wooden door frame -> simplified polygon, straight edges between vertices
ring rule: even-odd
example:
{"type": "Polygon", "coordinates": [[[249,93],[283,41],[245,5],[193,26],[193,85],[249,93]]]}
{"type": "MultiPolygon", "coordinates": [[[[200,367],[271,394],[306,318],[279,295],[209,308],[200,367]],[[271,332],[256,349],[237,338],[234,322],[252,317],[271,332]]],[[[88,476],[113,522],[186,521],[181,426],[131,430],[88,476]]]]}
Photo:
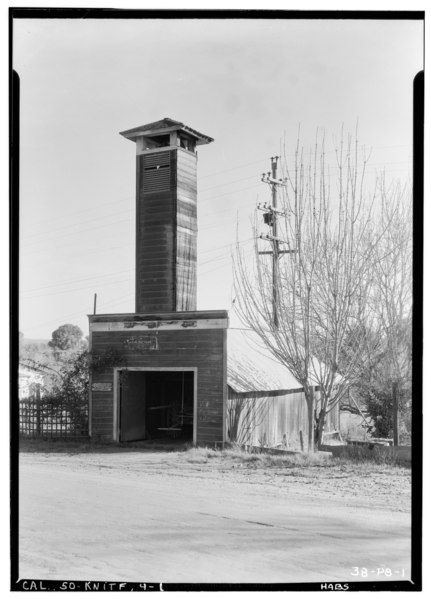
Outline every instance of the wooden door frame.
{"type": "Polygon", "coordinates": [[[114,369],[113,402],[113,440],[118,443],[120,439],[120,406],[119,389],[120,371],[147,372],[194,372],[193,383],[193,444],[196,445],[197,439],[197,385],[198,367],[115,367],[114,369]]]}

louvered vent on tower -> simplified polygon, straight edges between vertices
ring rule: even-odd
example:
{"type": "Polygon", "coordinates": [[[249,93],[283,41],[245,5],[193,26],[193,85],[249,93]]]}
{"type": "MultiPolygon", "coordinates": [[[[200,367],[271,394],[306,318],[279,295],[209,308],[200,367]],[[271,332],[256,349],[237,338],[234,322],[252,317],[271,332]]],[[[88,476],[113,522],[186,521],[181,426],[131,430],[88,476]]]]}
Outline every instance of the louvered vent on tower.
{"type": "Polygon", "coordinates": [[[123,137],[136,142],[136,166],[137,170],[136,209],[136,312],[142,314],[192,311],[196,310],[197,248],[197,159],[196,146],[211,143],[213,139],[177,121],[167,118],[122,132],[123,137]]]}
{"type": "Polygon", "coordinates": [[[143,193],[151,193],[161,191],[167,191],[170,189],[171,175],[171,167],[170,152],[160,152],[148,154],[142,156],[142,165],[143,185],[142,187],[143,193]]]}

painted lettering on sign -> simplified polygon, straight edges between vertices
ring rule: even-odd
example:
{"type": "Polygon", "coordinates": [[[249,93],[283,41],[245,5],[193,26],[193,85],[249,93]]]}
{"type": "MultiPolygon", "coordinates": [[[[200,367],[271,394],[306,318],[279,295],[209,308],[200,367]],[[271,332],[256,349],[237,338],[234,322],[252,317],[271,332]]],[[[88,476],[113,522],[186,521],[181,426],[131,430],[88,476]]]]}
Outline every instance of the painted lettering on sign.
{"type": "Polygon", "coordinates": [[[157,321],[139,322],[131,321],[127,321],[123,324],[124,328],[134,328],[135,326],[139,326],[143,327],[144,326],[150,329],[158,328],[159,324],[157,321]]]}
{"type": "Polygon", "coordinates": [[[123,342],[126,347],[140,351],[146,350],[153,351],[159,349],[158,344],[158,339],[157,335],[153,335],[149,336],[135,336],[127,337],[123,342]]]}
{"type": "Polygon", "coordinates": [[[92,386],[92,391],[112,391],[113,387],[112,383],[93,383],[92,386]]]}

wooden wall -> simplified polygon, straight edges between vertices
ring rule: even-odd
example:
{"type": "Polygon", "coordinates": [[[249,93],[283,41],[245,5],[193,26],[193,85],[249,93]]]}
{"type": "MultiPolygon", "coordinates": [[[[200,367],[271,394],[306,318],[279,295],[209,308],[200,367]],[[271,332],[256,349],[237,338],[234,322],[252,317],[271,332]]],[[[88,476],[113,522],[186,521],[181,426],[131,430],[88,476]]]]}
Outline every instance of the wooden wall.
{"type": "Polygon", "coordinates": [[[302,431],[304,443],[307,444],[308,430],[307,408],[302,390],[286,391],[235,393],[229,386],[228,391],[227,422],[227,432],[228,440],[242,444],[258,446],[264,444],[270,447],[283,446],[288,449],[295,450],[300,450],[300,431],[302,431]]]}
{"type": "MultiPolygon", "coordinates": [[[[227,423],[227,434],[228,440],[241,444],[258,446],[264,444],[269,447],[283,446],[288,449],[296,451],[301,451],[300,431],[302,431],[304,446],[306,450],[308,437],[308,412],[304,394],[302,390],[283,390],[260,392],[237,393],[228,386],[227,423]]],[[[330,431],[339,430],[338,421],[338,408],[334,408],[327,417],[326,430],[330,431]]],[[[318,402],[318,391],[315,398],[318,402]]]]}
{"type": "Polygon", "coordinates": [[[136,312],[170,311],[175,309],[175,243],[176,221],[175,174],[175,151],[169,151],[137,156],[137,195],[136,218],[136,312]]]}
{"type": "Polygon", "coordinates": [[[180,311],[196,310],[197,284],[197,170],[197,154],[177,149],[177,208],[176,217],[177,221],[176,244],[176,309],[180,311]]]}
{"type": "MultiPolygon", "coordinates": [[[[92,374],[91,387],[101,389],[91,391],[91,435],[109,440],[113,440],[114,412],[114,367],[127,368],[197,368],[197,432],[196,443],[205,444],[222,443],[225,439],[226,372],[226,328],[209,329],[188,327],[181,330],[132,330],[90,331],[91,353],[96,356],[109,352],[116,352],[121,358],[117,365],[109,365],[92,374]]],[[[91,316],[90,321],[97,319],[97,316],[91,316]]]]}
{"type": "Polygon", "coordinates": [[[136,312],[141,313],[157,311],[181,311],[196,310],[197,211],[196,204],[197,195],[196,168],[196,154],[180,149],[176,149],[137,155],[136,250],[136,312]]]}

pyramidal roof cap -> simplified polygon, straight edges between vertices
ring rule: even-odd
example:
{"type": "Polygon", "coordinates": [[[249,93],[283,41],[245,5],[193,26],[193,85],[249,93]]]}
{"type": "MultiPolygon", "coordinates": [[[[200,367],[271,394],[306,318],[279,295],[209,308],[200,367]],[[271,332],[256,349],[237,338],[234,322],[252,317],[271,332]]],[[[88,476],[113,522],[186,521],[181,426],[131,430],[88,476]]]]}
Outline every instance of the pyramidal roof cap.
{"type": "Polygon", "coordinates": [[[165,134],[174,131],[181,130],[196,138],[197,145],[207,144],[212,142],[214,139],[195,130],[183,123],[170,118],[165,118],[160,120],[121,132],[119,133],[126,138],[135,141],[137,137],[144,136],[150,137],[156,135],[165,134]]]}

